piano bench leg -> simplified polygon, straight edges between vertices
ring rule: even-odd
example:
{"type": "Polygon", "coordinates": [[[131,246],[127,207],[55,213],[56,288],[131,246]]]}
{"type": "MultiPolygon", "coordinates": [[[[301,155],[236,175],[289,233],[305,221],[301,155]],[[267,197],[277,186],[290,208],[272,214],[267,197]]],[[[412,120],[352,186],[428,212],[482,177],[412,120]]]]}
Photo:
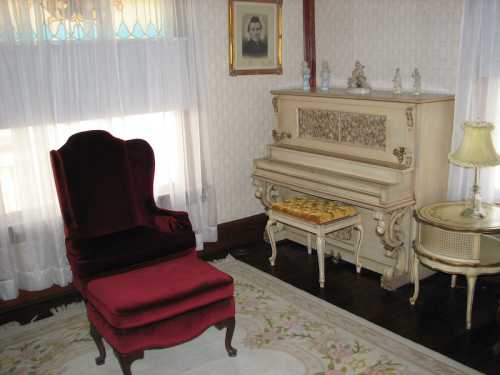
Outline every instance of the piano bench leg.
{"type": "Polygon", "coordinates": [[[277,255],[276,243],[275,242],[273,226],[277,223],[276,222],[275,220],[269,219],[266,225],[266,229],[271,247],[272,251],[271,257],[269,259],[271,267],[275,265],[275,263],[277,255]]]}
{"type": "Polygon", "coordinates": [[[362,266],[360,260],[360,252],[363,239],[364,232],[363,228],[361,224],[357,224],[352,228],[358,232],[357,240],[355,248],[355,253],[356,271],[358,275],[361,271],[362,266]]]}
{"type": "Polygon", "coordinates": [[[324,288],[325,284],[325,253],[324,255],[325,247],[325,240],[324,236],[318,234],[317,237],[317,252],[319,271],[319,280],[320,288],[324,288]]]}
{"type": "Polygon", "coordinates": [[[311,255],[312,253],[312,235],[311,233],[307,233],[307,249],[308,255],[311,255]]]}

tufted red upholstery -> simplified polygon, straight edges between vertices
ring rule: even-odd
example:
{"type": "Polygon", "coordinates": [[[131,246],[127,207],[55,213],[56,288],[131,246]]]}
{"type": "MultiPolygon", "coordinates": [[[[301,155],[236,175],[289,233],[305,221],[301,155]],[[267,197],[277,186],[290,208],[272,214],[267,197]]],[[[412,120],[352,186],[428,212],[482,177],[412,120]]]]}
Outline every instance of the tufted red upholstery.
{"type": "Polygon", "coordinates": [[[138,139],[123,141],[104,131],[89,131],[72,135],[61,148],[50,153],[56,187],[64,223],[68,259],[73,272],[75,286],[79,289],[86,302],[92,335],[98,347],[100,355],[96,360],[97,365],[104,363],[105,351],[102,341],[102,335],[114,349],[125,375],[131,374],[130,365],[134,359],[142,358],[144,349],[172,346],[192,339],[214,324],[227,326],[226,349],[231,356],[237,353],[230,345],[234,324],[233,280],[230,276],[198,259],[194,248],[195,239],[187,213],[161,209],[156,206],[153,195],[154,154],[147,142],[138,139]]]}

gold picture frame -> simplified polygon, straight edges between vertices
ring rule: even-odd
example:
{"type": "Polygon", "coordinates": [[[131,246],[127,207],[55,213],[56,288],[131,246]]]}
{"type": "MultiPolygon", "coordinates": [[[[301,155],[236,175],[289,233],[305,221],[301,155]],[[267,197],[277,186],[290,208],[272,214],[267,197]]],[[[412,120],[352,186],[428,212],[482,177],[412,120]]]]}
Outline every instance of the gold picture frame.
{"type": "Polygon", "coordinates": [[[282,0],[228,0],[229,52],[229,72],[231,76],[242,75],[271,74],[282,74],[282,39],[283,35],[282,16],[282,0]]]}

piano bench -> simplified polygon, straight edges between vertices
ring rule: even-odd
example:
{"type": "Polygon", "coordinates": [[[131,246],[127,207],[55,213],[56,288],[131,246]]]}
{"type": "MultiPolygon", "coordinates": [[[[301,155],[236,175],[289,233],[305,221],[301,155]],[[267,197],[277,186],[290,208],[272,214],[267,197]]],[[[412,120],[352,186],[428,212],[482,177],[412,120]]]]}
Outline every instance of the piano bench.
{"type": "Polygon", "coordinates": [[[355,207],[340,202],[332,201],[314,197],[301,197],[292,198],[278,203],[274,203],[268,211],[268,221],[266,225],[266,230],[271,244],[272,254],[269,259],[272,267],[275,265],[277,253],[273,227],[279,223],[286,224],[306,231],[308,235],[308,253],[311,254],[311,234],[316,235],[316,248],[318,257],[319,273],[319,283],[321,288],[324,288],[325,281],[324,268],[325,246],[325,237],[330,233],[347,228],[352,227],[358,234],[355,243],[356,272],[360,273],[361,269],[360,258],[360,250],[363,237],[363,230],[361,218],[355,207]]]}

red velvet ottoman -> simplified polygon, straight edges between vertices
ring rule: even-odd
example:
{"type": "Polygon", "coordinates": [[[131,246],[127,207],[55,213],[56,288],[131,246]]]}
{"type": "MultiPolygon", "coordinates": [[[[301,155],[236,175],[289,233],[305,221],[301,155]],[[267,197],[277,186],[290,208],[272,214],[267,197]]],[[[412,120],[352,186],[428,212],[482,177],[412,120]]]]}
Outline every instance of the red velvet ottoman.
{"type": "Polygon", "coordinates": [[[190,340],[201,334],[210,326],[227,327],[226,340],[226,349],[230,356],[236,356],[236,350],[230,345],[234,328],[235,305],[233,295],[234,289],[233,280],[230,276],[198,258],[193,254],[164,262],[150,265],[123,273],[96,278],[89,282],[86,289],[88,318],[91,323],[91,333],[99,349],[99,356],[96,360],[97,365],[104,363],[105,353],[101,335],[113,347],[122,367],[124,374],[130,374],[130,365],[136,359],[143,357],[143,350],[170,347],[190,340]]]}

